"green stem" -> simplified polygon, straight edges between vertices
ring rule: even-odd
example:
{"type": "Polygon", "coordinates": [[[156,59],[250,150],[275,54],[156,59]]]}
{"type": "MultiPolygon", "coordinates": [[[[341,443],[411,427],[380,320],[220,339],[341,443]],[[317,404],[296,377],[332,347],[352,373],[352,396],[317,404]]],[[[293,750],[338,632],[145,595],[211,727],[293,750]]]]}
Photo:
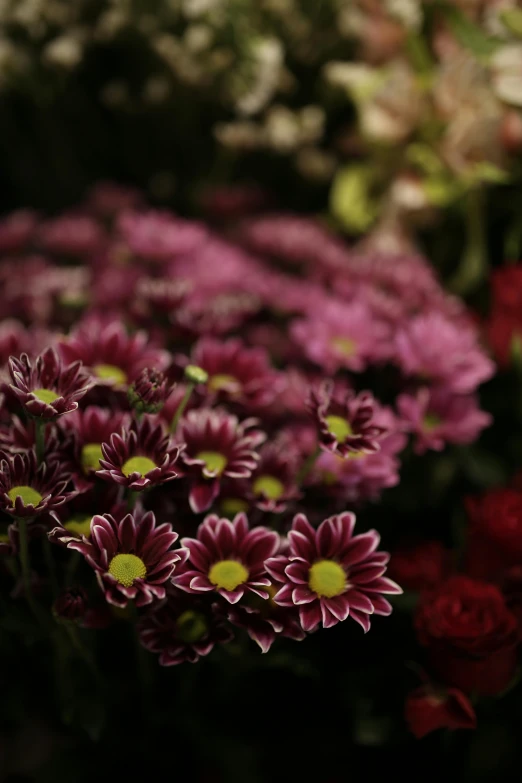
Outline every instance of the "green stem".
{"type": "Polygon", "coordinates": [[[466,203],[466,225],[467,243],[458,269],[449,284],[450,289],[461,295],[468,293],[477,287],[485,278],[488,270],[487,242],[485,218],[485,195],[482,188],[476,187],[468,193],[466,203]]]}
{"type": "Polygon", "coordinates": [[[185,393],[177,409],[172,421],[171,426],[171,431],[175,433],[180,419],[184,412],[196,384],[191,381],[187,386],[185,393]]]}
{"type": "Polygon", "coordinates": [[[38,616],[38,611],[32,591],[31,584],[31,574],[29,552],[29,547],[27,527],[27,520],[22,517],[18,518],[19,542],[19,552],[22,576],[26,598],[33,612],[38,616]]]}
{"type": "Polygon", "coordinates": [[[68,622],[64,627],[65,627],[73,646],[90,671],[98,687],[101,687],[102,681],[99,671],[94,658],[89,650],[84,646],[82,642],[76,626],[68,622]]]}
{"type": "Polygon", "coordinates": [[[134,510],[137,500],[141,492],[137,491],[129,490],[128,496],[127,499],[127,503],[128,511],[131,512],[134,510]]]}
{"type": "Polygon", "coordinates": [[[151,669],[149,655],[141,643],[137,627],[138,617],[136,606],[133,604],[131,608],[132,612],[131,616],[132,630],[134,640],[136,665],[144,709],[152,697],[151,688],[153,681],[153,673],[151,669]]]}
{"type": "Polygon", "coordinates": [[[52,546],[46,534],[43,538],[43,548],[45,560],[50,579],[53,596],[56,600],[59,592],[59,586],[56,572],[55,563],[52,551],[52,546]]]}
{"type": "Polygon", "coordinates": [[[317,446],[315,450],[308,456],[303,464],[296,477],[296,482],[298,486],[301,486],[311,471],[314,466],[317,459],[321,452],[320,446],[317,446]]]}
{"type": "Polygon", "coordinates": [[[37,464],[40,465],[43,459],[45,451],[45,433],[46,421],[43,419],[35,419],[35,444],[36,450],[37,464]]]}

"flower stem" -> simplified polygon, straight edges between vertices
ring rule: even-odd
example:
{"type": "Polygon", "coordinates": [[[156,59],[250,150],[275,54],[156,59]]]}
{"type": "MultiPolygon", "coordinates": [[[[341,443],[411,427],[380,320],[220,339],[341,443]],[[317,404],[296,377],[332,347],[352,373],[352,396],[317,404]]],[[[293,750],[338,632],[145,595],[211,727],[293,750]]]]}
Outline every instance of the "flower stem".
{"type": "Polygon", "coordinates": [[[39,466],[42,462],[45,450],[45,430],[46,424],[45,420],[36,418],[35,421],[35,445],[36,451],[37,463],[39,466]]]}
{"type": "Polygon", "coordinates": [[[176,411],[171,424],[171,431],[174,433],[183,414],[196,384],[191,381],[187,386],[185,393],[176,411]]]}
{"type": "Polygon", "coordinates": [[[321,452],[320,446],[317,446],[315,450],[307,457],[300,469],[296,477],[296,482],[300,487],[311,471],[314,466],[317,459],[321,452]]]}
{"type": "Polygon", "coordinates": [[[485,196],[482,188],[477,187],[468,192],[465,208],[467,243],[459,266],[454,276],[449,282],[450,289],[458,294],[464,295],[475,289],[485,279],[488,269],[488,259],[485,214],[485,196]]]}
{"type": "Polygon", "coordinates": [[[89,669],[98,687],[101,687],[102,681],[99,671],[94,658],[91,653],[83,644],[79,635],[77,627],[71,623],[67,623],[65,627],[73,646],[76,650],[81,658],[89,669]]]}
{"type": "Polygon", "coordinates": [[[22,517],[17,519],[19,535],[19,552],[23,583],[26,598],[31,609],[36,616],[41,617],[32,592],[31,581],[31,573],[29,553],[29,546],[27,528],[27,520],[22,517]]]}
{"type": "Polygon", "coordinates": [[[53,596],[55,598],[58,596],[59,588],[54,559],[51,547],[51,544],[46,534],[43,538],[43,546],[44,556],[50,579],[53,596]]]}

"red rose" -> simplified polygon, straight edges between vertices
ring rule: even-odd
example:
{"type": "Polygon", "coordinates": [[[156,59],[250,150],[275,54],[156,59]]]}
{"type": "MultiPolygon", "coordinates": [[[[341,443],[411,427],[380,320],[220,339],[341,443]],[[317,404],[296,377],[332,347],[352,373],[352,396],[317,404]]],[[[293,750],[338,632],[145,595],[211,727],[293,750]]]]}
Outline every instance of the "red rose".
{"type": "Polygon", "coordinates": [[[474,691],[481,694],[495,694],[504,690],[512,679],[517,663],[516,646],[518,642],[518,626],[516,618],[507,608],[503,595],[497,587],[462,575],[451,577],[432,592],[424,594],[416,614],[415,623],[419,641],[428,648],[428,657],[432,668],[442,682],[469,692],[474,691]]]}
{"type": "Polygon", "coordinates": [[[450,568],[450,554],[439,541],[426,541],[397,550],[392,553],[388,569],[388,575],[405,589],[416,591],[421,591],[432,588],[443,580],[448,575],[450,568]]]}
{"type": "Polygon", "coordinates": [[[504,311],[508,310],[513,313],[518,313],[522,312],[522,264],[517,264],[498,268],[492,274],[490,280],[493,298],[493,308],[504,311]]]}
{"type": "Polygon", "coordinates": [[[417,688],[408,695],[405,706],[405,718],[411,732],[418,739],[439,728],[455,729],[460,728],[474,729],[476,725],[476,716],[472,706],[467,697],[460,690],[453,688],[447,689],[428,684],[417,688]]]}
{"type": "Polygon", "coordinates": [[[522,340],[522,311],[518,312],[512,312],[508,310],[500,309],[494,309],[490,316],[486,325],[486,335],[496,360],[501,367],[505,368],[511,365],[515,354],[519,349],[519,345],[522,340]]]}
{"type": "Polygon", "coordinates": [[[470,525],[466,558],[466,570],[470,575],[480,578],[495,578],[508,567],[522,564],[522,492],[512,489],[494,489],[480,496],[466,498],[466,504],[470,525]]]}

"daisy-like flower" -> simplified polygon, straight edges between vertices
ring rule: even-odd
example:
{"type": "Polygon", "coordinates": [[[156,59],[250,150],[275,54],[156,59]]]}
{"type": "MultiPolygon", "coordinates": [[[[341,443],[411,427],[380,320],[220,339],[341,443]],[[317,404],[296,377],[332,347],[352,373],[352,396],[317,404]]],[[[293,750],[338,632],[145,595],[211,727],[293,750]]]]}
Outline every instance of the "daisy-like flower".
{"type": "Polygon", "coordinates": [[[19,453],[0,459],[0,509],[15,517],[32,517],[57,507],[77,494],[75,491],[67,491],[66,488],[71,478],[69,474],[64,473],[62,466],[57,461],[44,463],[37,467],[36,455],[33,449],[24,453],[19,453]]]}
{"type": "Polygon", "coordinates": [[[143,490],[151,486],[164,483],[177,477],[177,472],[173,469],[180,452],[179,446],[175,445],[169,435],[165,433],[161,422],[156,422],[152,416],[145,415],[140,422],[134,421],[121,435],[116,433],[111,436],[109,443],[105,443],[101,446],[103,457],[100,461],[101,469],[97,471],[97,475],[106,480],[115,482],[135,491],[143,490]]]}
{"type": "Polygon", "coordinates": [[[403,371],[408,375],[415,375],[436,382],[457,394],[465,394],[473,392],[479,384],[489,379],[494,374],[494,364],[478,345],[476,331],[469,323],[452,320],[440,312],[434,311],[409,319],[398,332],[396,336],[396,357],[403,371]]]}
{"type": "Polygon", "coordinates": [[[66,214],[47,221],[41,225],[37,237],[38,244],[45,249],[53,253],[71,256],[85,257],[100,250],[106,238],[104,231],[98,222],[89,216],[78,214],[66,214]]]}
{"type": "Polygon", "coordinates": [[[159,262],[170,260],[174,256],[190,253],[196,249],[204,242],[207,236],[207,230],[204,225],[177,217],[166,211],[148,210],[140,213],[136,212],[126,212],[117,219],[117,230],[121,237],[132,253],[144,259],[159,262]]]}
{"type": "Polygon", "coordinates": [[[307,319],[294,321],[291,327],[291,334],[296,344],[300,346],[305,356],[331,374],[342,367],[357,372],[363,371],[370,362],[382,361],[390,355],[390,329],[386,323],[376,317],[366,302],[358,301],[347,303],[332,299],[323,302],[318,311],[310,315],[307,319]]]}
{"type": "Polygon", "coordinates": [[[279,441],[265,445],[260,452],[260,461],[249,482],[248,497],[261,511],[279,513],[284,511],[288,503],[301,497],[296,480],[300,462],[300,452],[295,449],[284,439],[280,439],[279,441]]]}
{"type": "Polygon", "coordinates": [[[200,367],[208,373],[207,391],[213,396],[221,400],[239,403],[248,407],[258,408],[267,405],[277,392],[277,375],[271,366],[267,352],[260,348],[247,348],[238,338],[221,341],[210,338],[204,338],[195,346],[190,363],[200,367]]]}
{"type": "Polygon", "coordinates": [[[173,586],[168,592],[166,601],[157,608],[153,608],[141,618],[138,624],[139,637],[143,646],[152,653],[159,654],[159,663],[163,666],[173,666],[184,662],[195,663],[201,658],[209,654],[216,644],[226,643],[233,638],[233,632],[224,620],[221,613],[215,612],[215,605],[204,597],[198,598],[188,595],[173,586]]]}
{"type": "Polygon", "coordinates": [[[178,430],[178,440],[186,445],[181,454],[181,459],[185,467],[184,473],[191,479],[189,502],[194,513],[200,513],[208,509],[219,493],[222,476],[233,479],[249,478],[259,461],[259,455],[256,450],[266,439],[265,433],[255,429],[258,423],[257,419],[249,419],[239,422],[237,417],[219,409],[201,409],[190,411],[181,419],[178,430]]]}
{"type": "Polygon", "coordinates": [[[137,332],[132,335],[128,335],[121,323],[117,321],[108,322],[98,318],[92,318],[80,325],[58,348],[67,361],[80,360],[91,371],[96,383],[117,388],[124,388],[138,377],[141,371],[147,367],[164,370],[171,361],[168,352],[151,346],[147,336],[144,332],[137,332]]]}
{"type": "Polygon", "coordinates": [[[179,537],[168,522],[157,526],[154,514],[147,511],[138,523],[133,514],[128,514],[119,522],[111,514],[95,515],[92,519],[90,540],[83,536],[80,540],[73,538],[67,542],[67,548],[80,552],[96,573],[97,580],[109,604],[124,608],[131,600],[139,607],[150,604],[156,599],[163,599],[166,593],[165,584],[171,577],[177,565],[183,563],[188,553],[184,549],[171,549],[179,537]]]}
{"type": "Polygon", "coordinates": [[[215,591],[230,603],[235,604],[249,591],[264,599],[269,599],[269,593],[266,588],[272,584],[266,575],[264,564],[278,549],[280,545],[279,534],[264,527],[249,528],[248,519],[244,513],[238,513],[232,521],[213,515],[208,515],[198,528],[197,539],[183,538],[181,543],[188,551],[188,560],[181,574],[173,579],[175,585],[188,592],[197,593],[215,591]]]}
{"type": "Polygon", "coordinates": [[[9,370],[12,382],[9,387],[30,416],[41,418],[52,419],[78,409],[78,400],[82,398],[91,386],[90,380],[83,370],[80,361],[75,361],[67,366],[63,365],[55,349],[50,346],[32,362],[25,353],[18,359],[12,357],[9,361],[9,370]]]}
{"type": "Polygon", "coordinates": [[[305,631],[309,632],[321,625],[326,629],[351,616],[367,632],[370,627],[370,616],[374,614],[389,615],[393,608],[381,594],[399,594],[403,591],[396,583],[384,576],[389,558],[387,553],[375,551],[380,541],[378,533],[373,530],[354,537],[355,514],[347,512],[327,519],[315,530],[303,514],[295,515],[289,536],[289,553],[269,559],[265,564],[267,572],[283,586],[274,597],[275,603],[289,607],[298,606],[301,624],[305,631]]]}
{"type": "Polygon", "coordinates": [[[357,394],[352,390],[334,392],[333,382],[325,381],[316,389],[312,389],[310,396],[310,409],[318,423],[320,431],[320,444],[323,449],[337,454],[342,457],[379,452],[379,441],[386,432],[385,428],[376,423],[376,403],[371,392],[365,391],[357,394]]]}
{"type": "Polygon", "coordinates": [[[103,459],[102,443],[109,443],[111,436],[116,433],[120,433],[124,427],[128,425],[130,417],[128,413],[119,411],[113,411],[95,406],[89,406],[82,410],[78,410],[63,420],[62,429],[73,436],[74,462],[84,476],[94,478],[94,473],[102,468],[99,461],[103,459]]]}
{"type": "Polygon", "coordinates": [[[491,424],[492,418],[490,414],[480,409],[475,395],[455,395],[444,389],[436,389],[420,388],[415,395],[403,394],[397,400],[397,408],[408,429],[414,432],[416,436],[415,451],[420,454],[429,449],[440,451],[449,443],[466,444],[474,441],[483,429],[491,424]]]}
{"type": "Polygon", "coordinates": [[[299,621],[299,611],[297,607],[286,607],[280,606],[274,602],[273,597],[283,585],[273,582],[267,589],[269,596],[268,600],[264,600],[254,595],[250,595],[245,603],[230,606],[227,613],[228,620],[235,626],[245,629],[252,640],[256,642],[263,653],[268,652],[273,643],[278,636],[292,639],[298,641],[302,641],[306,635],[299,621]]]}

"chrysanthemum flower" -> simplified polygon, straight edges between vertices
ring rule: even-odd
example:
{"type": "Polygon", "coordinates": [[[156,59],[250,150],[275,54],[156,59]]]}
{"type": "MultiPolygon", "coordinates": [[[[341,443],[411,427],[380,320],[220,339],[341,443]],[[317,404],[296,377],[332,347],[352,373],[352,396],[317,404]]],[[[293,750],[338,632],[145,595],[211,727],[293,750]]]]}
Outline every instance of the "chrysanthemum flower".
{"type": "Polygon", "coordinates": [[[188,561],[182,573],[174,578],[174,584],[186,591],[195,593],[215,591],[232,604],[236,603],[249,591],[264,599],[268,599],[269,594],[266,588],[270,586],[271,580],[267,578],[264,565],[266,559],[272,556],[278,549],[280,543],[279,534],[264,527],[256,527],[250,530],[245,513],[238,513],[232,521],[213,515],[208,515],[198,528],[197,539],[183,538],[181,543],[189,552],[188,561]]]}
{"type": "Polygon", "coordinates": [[[37,215],[33,212],[29,210],[18,210],[4,217],[0,221],[0,253],[3,255],[15,253],[24,249],[29,243],[33,236],[38,220],[37,215]]]}
{"type": "Polygon", "coordinates": [[[165,603],[151,609],[139,620],[138,627],[140,640],[144,647],[151,652],[159,654],[159,663],[163,666],[172,666],[185,662],[196,663],[200,658],[209,654],[216,644],[226,643],[233,638],[233,632],[224,620],[222,614],[215,611],[214,604],[208,600],[187,595],[174,587],[169,589],[165,603]]]}
{"type": "Polygon", "coordinates": [[[457,395],[450,393],[445,389],[436,389],[420,388],[415,395],[403,394],[397,400],[397,408],[408,429],[414,432],[417,437],[415,448],[416,453],[423,453],[428,449],[440,451],[449,443],[465,444],[473,442],[482,430],[491,424],[492,418],[490,414],[480,409],[475,395],[457,395]]]}
{"type": "Polygon", "coordinates": [[[300,491],[296,481],[300,460],[300,453],[284,440],[284,439],[263,446],[260,455],[260,461],[249,482],[248,498],[262,511],[280,513],[284,511],[288,503],[301,497],[300,491]]]}
{"type": "Polygon", "coordinates": [[[269,403],[277,391],[277,374],[270,365],[268,353],[260,348],[248,348],[239,339],[230,339],[226,341],[220,341],[204,337],[196,346],[192,354],[191,363],[204,369],[208,374],[207,390],[213,397],[249,407],[259,408],[269,403]]]}
{"type": "Polygon", "coordinates": [[[388,601],[382,597],[382,593],[398,594],[402,592],[400,587],[384,576],[390,555],[376,551],[380,538],[375,530],[354,537],[355,515],[347,512],[327,519],[315,531],[302,513],[295,516],[289,535],[289,550],[287,554],[272,558],[265,563],[267,572],[278,582],[284,585],[274,597],[274,601],[283,606],[298,606],[303,629],[308,632],[314,630],[320,623],[327,629],[350,616],[363,627],[366,633],[370,627],[370,615],[375,614],[389,615],[392,609],[388,601]]]}
{"type": "Polygon", "coordinates": [[[323,302],[319,310],[304,320],[297,320],[291,326],[291,334],[296,344],[300,346],[305,356],[328,372],[332,373],[343,367],[359,373],[371,362],[381,361],[389,356],[391,350],[389,326],[382,320],[378,319],[364,301],[346,303],[332,299],[328,302],[323,302]]]}
{"type": "Polygon", "coordinates": [[[186,445],[180,457],[186,468],[185,473],[191,480],[191,488],[189,498],[190,505],[195,514],[207,510],[219,493],[221,478],[226,476],[233,479],[248,478],[259,462],[259,455],[255,450],[265,441],[266,435],[255,428],[259,422],[255,419],[247,419],[241,422],[236,417],[222,410],[201,409],[190,411],[181,419],[178,431],[178,439],[186,445]]]}
{"type": "Polygon", "coordinates": [[[138,412],[155,413],[159,411],[163,406],[170,393],[171,388],[167,378],[163,372],[148,368],[145,368],[131,386],[128,391],[128,397],[131,404],[138,412]]]}
{"type": "Polygon", "coordinates": [[[159,262],[171,260],[173,256],[186,254],[192,252],[206,240],[207,230],[203,224],[182,219],[169,212],[156,210],[149,210],[140,212],[125,212],[117,219],[117,230],[120,236],[132,253],[144,259],[159,262]]]}
{"type": "Polygon", "coordinates": [[[274,596],[283,585],[273,582],[267,589],[270,598],[264,600],[254,595],[249,596],[246,602],[230,606],[227,612],[227,618],[235,626],[245,629],[252,640],[256,642],[263,653],[268,652],[273,643],[278,636],[292,639],[298,641],[302,641],[306,635],[299,621],[299,611],[297,607],[286,607],[280,606],[273,601],[274,596]]]}
{"type": "Polygon", "coordinates": [[[151,346],[147,336],[143,331],[129,336],[119,321],[108,322],[93,317],[80,325],[58,348],[67,361],[80,360],[91,372],[97,383],[117,388],[125,387],[137,378],[141,371],[147,367],[164,370],[171,360],[167,352],[151,346]]]}
{"type": "Polygon", "coordinates": [[[150,604],[155,599],[163,599],[165,595],[165,584],[171,577],[177,564],[183,563],[188,553],[183,550],[171,548],[179,537],[168,523],[157,526],[154,514],[148,511],[138,522],[132,514],[128,514],[119,522],[109,514],[94,516],[91,522],[91,535],[89,540],[84,536],[79,540],[73,537],[67,544],[68,548],[79,551],[94,570],[99,584],[108,602],[116,606],[125,607],[129,600],[134,600],[138,607],[150,604]]]}
{"type": "Polygon", "coordinates": [[[121,435],[116,433],[111,436],[109,443],[103,443],[101,447],[103,456],[100,460],[101,469],[97,471],[97,476],[137,491],[174,479],[178,474],[173,468],[181,450],[164,431],[162,423],[155,421],[150,415],[145,415],[139,422],[133,421],[129,428],[124,430],[121,435]]]}
{"type": "Polygon", "coordinates": [[[379,451],[379,441],[386,432],[385,428],[376,423],[376,403],[371,392],[365,391],[357,394],[352,390],[334,392],[333,383],[326,381],[317,389],[312,389],[310,396],[310,408],[318,423],[320,431],[320,445],[324,449],[345,457],[361,454],[367,454],[379,451]]]}
{"type": "Polygon", "coordinates": [[[85,395],[91,385],[90,379],[82,369],[81,362],[76,361],[64,367],[55,349],[50,346],[32,362],[25,353],[18,359],[11,357],[8,365],[12,381],[10,388],[30,416],[41,418],[52,419],[77,409],[79,400],[85,395]]]}
{"type": "Polygon", "coordinates": [[[130,417],[128,413],[120,411],[113,411],[95,406],[89,406],[82,410],[78,410],[63,420],[62,429],[73,436],[74,460],[76,467],[80,469],[83,475],[93,477],[95,472],[101,469],[100,461],[103,457],[102,448],[102,443],[109,443],[111,436],[116,433],[120,433],[124,427],[128,426],[130,417]]]}
{"type": "Polygon", "coordinates": [[[32,517],[55,508],[76,495],[76,491],[65,491],[71,477],[65,473],[59,462],[42,463],[38,468],[34,449],[24,453],[18,453],[9,457],[4,456],[0,461],[0,508],[8,514],[18,517],[32,517]]]}
{"type": "Polygon", "coordinates": [[[438,383],[456,394],[466,394],[475,391],[478,385],[487,380],[494,374],[494,364],[478,345],[476,331],[466,322],[452,320],[440,312],[435,311],[414,316],[406,322],[396,336],[396,357],[403,371],[408,375],[415,375],[438,383]]]}

